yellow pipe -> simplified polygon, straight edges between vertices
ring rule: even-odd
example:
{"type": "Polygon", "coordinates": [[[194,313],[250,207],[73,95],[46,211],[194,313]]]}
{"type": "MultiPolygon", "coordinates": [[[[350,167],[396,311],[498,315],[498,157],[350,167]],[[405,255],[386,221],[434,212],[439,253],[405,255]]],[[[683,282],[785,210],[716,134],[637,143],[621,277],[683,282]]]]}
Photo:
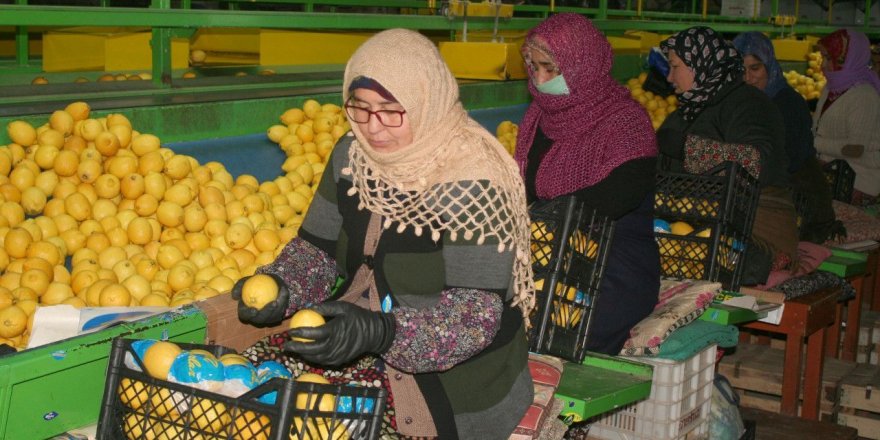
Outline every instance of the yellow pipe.
{"type": "Polygon", "coordinates": [[[827,17],[828,24],[831,24],[833,16],[833,0],[828,0],[828,19],[827,17]]]}
{"type": "Polygon", "coordinates": [[[759,11],[759,5],[758,0],[754,0],[753,3],[753,20],[756,19],[757,19],[759,11]]]}
{"type": "Polygon", "coordinates": [[[799,0],[795,0],[795,14],[794,12],[795,17],[798,17],[799,15],[799,0]]]}
{"type": "Polygon", "coordinates": [[[703,0],[702,5],[702,18],[705,19],[707,18],[708,4],[708,0],[703,0]]]}
{"type": "Polygon", "coordinates": [[[550,3],[550,12],[554,12],[555,10],[555,0],[551,0],[550,3]]]}
{"type": "Polygon", "coordinates": [[[638,0],[637,3],[637,16],[639,16],[639,18],[642,14],[643,2],[643,0],[638,0]]]}

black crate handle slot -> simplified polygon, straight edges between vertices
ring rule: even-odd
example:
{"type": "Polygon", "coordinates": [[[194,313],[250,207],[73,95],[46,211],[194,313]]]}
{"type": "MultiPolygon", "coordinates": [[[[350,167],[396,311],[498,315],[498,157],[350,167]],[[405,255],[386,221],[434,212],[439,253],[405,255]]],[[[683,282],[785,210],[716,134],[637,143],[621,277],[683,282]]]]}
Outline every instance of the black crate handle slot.
{"type": "Polygon", "coordinates": [[[532,256],[536,282],[544,283],[536,288],[536,308],[530,317],[530,351],[549,354],[580,363],[586,355],[586,348],[595,305],[599,300],[599,287],[613,233],[613,223],[608,217],[599,215],[572,195],[552,200],[534,203],[529,210],[532,223],[532,256]]]}

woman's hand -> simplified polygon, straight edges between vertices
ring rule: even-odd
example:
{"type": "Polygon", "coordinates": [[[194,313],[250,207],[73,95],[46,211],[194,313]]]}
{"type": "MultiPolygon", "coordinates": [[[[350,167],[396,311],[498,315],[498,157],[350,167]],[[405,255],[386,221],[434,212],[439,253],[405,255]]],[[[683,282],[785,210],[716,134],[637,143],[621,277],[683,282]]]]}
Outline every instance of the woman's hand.
{"type": "Polygon", "coordinates": [[[288,332],[290,336],[314,341],[306,342],[291,341],[284,345],[284,350],[297,353],[306,361],[323,365],[336,366],[348,363],[366,353],[381,354],[389,349],[394,339],[396,326],[394,317],[391,313],[374,312],[344,301],[334,301],[316,305],[312,310],[330,319],[324,325],[317,327],[305,327],[293,329],[288,332]]]}
{"type": "Polygon", "coordinates": [[[232,298],[239,302],[238,307],[238,316],[240,321],[261,326],[277,324],[283,320],[290,303],[290,298],[289,291],[282,280],[278,275],[269,273],[268,275],[272,277],[277,285],[278,289],[277,297],[262,308],[258,309],[249,306],[242,301],[242,290],[244,283],[251,277],[244,277],[237,281],[231,291],[232,298]]]}

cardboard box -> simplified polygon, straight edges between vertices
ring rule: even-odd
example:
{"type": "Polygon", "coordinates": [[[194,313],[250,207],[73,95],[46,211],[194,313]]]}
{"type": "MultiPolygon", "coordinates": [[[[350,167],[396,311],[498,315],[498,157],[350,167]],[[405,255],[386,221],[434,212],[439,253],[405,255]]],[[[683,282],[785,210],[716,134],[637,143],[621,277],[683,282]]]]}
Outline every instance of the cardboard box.
{"type": "Polygon", "coordinates": [[[203,28],[198,30],[192,39],[191,46],[193,50],[198,49],[207,52],[244,53],[258,55],[260,50],[260,29],[209,28],[203,28]]]}
{"type": "Polygon", "coordinates": [[[95,332],[78,336],[14,354],[0,357],[0,438],[22,440],[48,438],[71,429],[94,424],[99,416],[112,339],[116,337],[167,339],[180,342],[204,343],[207,322],[205,314],[193,306],[185,307],[136,321],[123,323],[95,332]]]}
{"type": "MultiPolygon", "coordinates": [[[[43,37],[43,70],[47,72],[81,71],[90,70],[104,71],[147,70],[152,68],[152,31],[144,29],[79,27],[46,32],[43,37]]],[[[187,39],[174,38],[172,42],[172,68],[187,68],[189,56],[189,43],[187,39]]]]}
{"type": "Polygon", "coordinates": [[[207,327],[205,343],[211,345],[220,345],[234,349],[239,352],[251,346],[258,340],[266,336],[278,333],[289,329],[289,318],[276,326],[266,327],[257,327],[243,323],[239,320],[237,311],[238,303],[229,295],[224,294],[200,301],[195,304],[207,318],[207,327]]]}

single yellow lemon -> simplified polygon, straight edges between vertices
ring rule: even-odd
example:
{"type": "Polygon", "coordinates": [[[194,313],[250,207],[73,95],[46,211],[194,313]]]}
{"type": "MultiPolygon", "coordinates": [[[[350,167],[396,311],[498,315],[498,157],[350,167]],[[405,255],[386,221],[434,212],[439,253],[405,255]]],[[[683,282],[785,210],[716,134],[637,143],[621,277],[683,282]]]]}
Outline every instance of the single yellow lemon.
{"type": "MultiPolygon", "coordinates": [[[[290,322],[290,328],[292,329],[302,327],[317,327],[325,324],[325,320],[323,316],[316,312],[310,309],[301,309],[292,316],[290,322]]],[[[294,337],[292,340],[303,342],[312,342],[312,340],[294,337]]]]}
{"type": "Polygon", "coordinates": [[[256,309],[261,309],[278,297],[278,286],[276,282],[271,276],[264,274],[256,274],[245,281],[242,287],[242,301],[247,305],[256,309]]]}

